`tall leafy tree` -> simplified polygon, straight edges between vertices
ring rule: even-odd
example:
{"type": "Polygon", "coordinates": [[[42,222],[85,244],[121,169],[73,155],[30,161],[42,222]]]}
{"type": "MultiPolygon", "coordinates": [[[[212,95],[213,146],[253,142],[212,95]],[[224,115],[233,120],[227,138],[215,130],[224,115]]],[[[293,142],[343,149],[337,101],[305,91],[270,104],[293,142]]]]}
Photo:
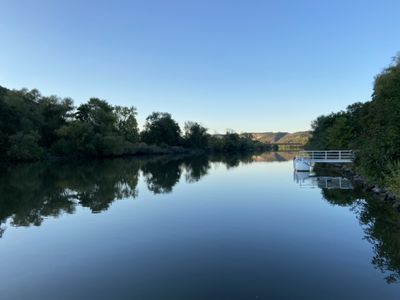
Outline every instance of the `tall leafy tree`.
{"type": "Polygon", "coordinates": [[[76,117],[77,120],[90,124],[94,128],[95,132],[104,134],[109,133],[116,130],[115,125],[117,121],[117,118],[113,111],[113,107],[104,100],[101,100],[97,98],[91,98],[88,102],[79,106],[77,110],[76,117]]]}
{"type": "Polygon", "coordinates": [[[203,149],[207,148],[209,135],[207,133],[207,129],[199,124],[199,123],[189,121],[185,123],[184,130],[184,142],[185,146],[192,148],[203,149]]]}
{"type": "Polygon", "coordinates": [[[178,124],[172,117],[169,113],[154,112],[146,118],[146,122],[142,134],[142,141],[149,144],[162,145],[177,146],[181,144],[181,132],[180,128],[178,124]]]}
{"type": "Polygon", "coordinates": [[[136,119],[137,111],[135,107],[131,107],[115,106],[114,111],[116,115],[116,126],[120,135],[124,137],[128,141],[134,143],[139,140],[139,135],[138,124],[136,119]]]}

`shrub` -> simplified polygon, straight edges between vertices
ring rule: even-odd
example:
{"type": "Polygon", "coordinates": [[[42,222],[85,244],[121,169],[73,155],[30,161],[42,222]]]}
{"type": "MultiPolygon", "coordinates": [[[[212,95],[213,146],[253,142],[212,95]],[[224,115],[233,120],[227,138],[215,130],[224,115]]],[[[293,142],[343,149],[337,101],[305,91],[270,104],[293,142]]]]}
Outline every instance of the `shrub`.
{"type": "Polygon", "coordinates": [[[388,171],[385,177],[385,184],[388,190],[392,192],[398,196],[400,196],[400,161],[397,161],[393,163],[390,163],[388,167],[388,171]]]}

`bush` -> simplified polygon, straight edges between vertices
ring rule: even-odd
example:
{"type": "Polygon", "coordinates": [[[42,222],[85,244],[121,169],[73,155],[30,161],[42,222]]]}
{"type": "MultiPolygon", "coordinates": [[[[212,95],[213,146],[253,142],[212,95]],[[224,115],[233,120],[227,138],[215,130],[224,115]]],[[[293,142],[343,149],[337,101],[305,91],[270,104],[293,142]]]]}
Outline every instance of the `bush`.
{"type": "Polygon", "coordinates": [[[388,167],[388,171],[385,176],[385,186],[386,186],[388,190],[392,192],[398,196],[400,196],[400,161],[397,161],[393,163],[390,163],[388,167]]]}
{"type": "Polygon", "coordinates": [[[11,136],[9,140],[11,145],[10,149],[7,152],[8,157],[13,160],[38,160],[43,156],[44,152],[42,148],[38,144],[39,136],[37,133],[31,132],[26,134],[24,133],[20,132],[11,136]]]}

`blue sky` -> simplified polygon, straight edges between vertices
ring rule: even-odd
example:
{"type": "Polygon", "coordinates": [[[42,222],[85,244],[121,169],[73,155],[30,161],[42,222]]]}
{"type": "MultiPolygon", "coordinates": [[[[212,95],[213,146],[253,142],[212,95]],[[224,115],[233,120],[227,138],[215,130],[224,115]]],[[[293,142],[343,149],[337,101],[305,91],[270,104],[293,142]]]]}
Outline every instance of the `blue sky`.
{"type": "Polygon", "coordinates": [[[343,109],[352,102],[369,100],[371,94],[374,76],[382,70],[400,50],[400,1],[323,1],[297,1],[173,0],[111,1],[1,0],[0,15],[0,85],[11,88],[37,88],[45,95],[52,94],[73,98],[76,105],[94,97],[104,98],[113,104],[137,106],[140,124],[151,111],[168,111],[181,125],[187,120],[199,121],[213,132],[223,132],[227,129],[242,131],[296,131],[309,129],[311,121],[319,115],[343,109]]]}

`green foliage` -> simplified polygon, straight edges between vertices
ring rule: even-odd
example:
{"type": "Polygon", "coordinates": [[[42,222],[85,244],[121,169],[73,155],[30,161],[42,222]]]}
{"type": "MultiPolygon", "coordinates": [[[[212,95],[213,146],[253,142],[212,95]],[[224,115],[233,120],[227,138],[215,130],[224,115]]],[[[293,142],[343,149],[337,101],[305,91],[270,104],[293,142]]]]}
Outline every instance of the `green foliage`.
{"type": "Polygon", "coordinates": [[[115,125],[117,121],[117,117],[113,111],[113,107],[106,102],[105,100],[101,100],[97,98],[91,98],[88,103],[80,105],[77,110],[76,119],[81,122],[91,125],[96,133],[106,134],[115,131],[115,125]]]}
{"type": "Polygon", "coordinates": [[[129,107],[115,106],[114,109],[117,118],[116,125],[118,131],[120,135],[124,137],[124,139],[132,143],[138,142],[139,138],[138,124],[136,118],[137,112],[135,107],[129,107]]]}
{"type": "Polygon", "coordinates": [[[61,99],[54,96],[44,97],[36,90],[29,91],[25,89],[18,91],[12,91],[4,88],[0,88],[0,159],[23,160],[33,160],[42,158],[47,149],[51,147],[57,139],[56,132],[59,128],[65,124],[68,114],[72,109],[72,101],[69,99],[61,99]]]}
{"type": "Polygon", "coordinates": [[[181,145],[181,131],[179,126],[177,122],[173,119],[169,113],[154,112],[146,118],[146,122],[141,137],[144,142],[148,144],[162,145],[175,146],[181,145]]]}
{"type": "Polygon", "coordinates": [[[220,153],[231,153],[229,154],[238,153],[251,152],[262,151],[266,151],[277,150],[272,145],[261,142],[253,139],[251,134],[238,134],[232,131],[228,131],[225,135],[213,135],[209,137],[208,142],[208,147],[211,152],[220,153]]]}
{"type": "Polygon", "coordinates": [[[230,153],[271,149],[270,145],[252,140],[252,136],[244,134],[240,135],[230,132],[221,136],[209,136],[206,128],[195,122],[186,122],[183,135],[178,124],[169,113],[155,112],[148,116],[143,130],[140,135],[136,118],[137,112],[135,107],[112,106],[107,101],[96,98],[92,98],[75,109],[70,98],[61,99],[55,96],[42,96],[38,90],[9,90],[0,86],[0,160],[37,160],[51,156],[97,157],[148,154],[166,154],[187,152],[192,150],[230,153]]]}
{"type": "Polygon", "coordinates": [[[374,90],[371,101],[364,103],[356,103],[348,107],[346,111],[318,117],[312,124],[312,135],[306,147],[309,149],[353,149],[357,151],[355,166],[358,171],[370,180],[380,183],[384,183],[386,177],[391,175],[391,162],[400,160],[400,56],[395,58],[392,64],[376,77],[374,85],[374,90]]]}
{"type": "Polygon", "coordinates": [[[135,141],[138,134],[134,108],[113,107],[103,100],[96,98],[91,98],[88,103],[79,106],[75,115],[76,119],[68,123],[57,131],[60,140],[54,148],[55,152],[62,155],[93,156],[116,156],[125,154],[130,145],[130,141],[135,141]]]}
{"type": "Polygon", "coordinates": [[[207,148],[209,135],[207,133],[207,129],[199,124],[195,122],[186,122],[185,124],[184,131],[184,135],[183,139],[184,141],[184,145],[191,148],[203,149],[207,148]]]}
{"type": "Polygon", "coordinates": [[[42,123],[40,130],[40,144],[44,147],[49,148],[55,143],[58,138],[56,132],[60,128],[65,125],[70,114],[73,108],[73,104],[72,100],[68,98],[64,99],[60,99],[54,95],[49,97],[41,97],[38,102],[39,107],[38,108],[42,123]]]}
{"type": "Polygon", "coordinates": [[[351,118],[351,114],[348,112],[342,112],[336,113],[332,113],[327,116],[321,116],[316,119],[312,124],[312,135],[309,141],[308,140],[307,148],[319,150],[323,149],[327,150],[348,149],[352,138],[351,118]]]}
{"type": "Polygon", "coordinates": [[[26,133],[20,132],[9,137],[10,148],[7,152],[7,156],[12,160],[36,160],[41,158],[44,152],[42,148],[38,145],[39,135],[34,132],[26,133]]]}
{"type": "Polygon", "coordinates": [[[69,155],[73,154],[77,156],[84,155],[97,155],[96,150],[94,142],[95,138],[95,134],[94,129],[92,125],[88,123],[75,120],[69,123],[58,130],[57,133],[60,139],[55,145],[53,149],[56,154],[63,155],[69,155]]]}
{"type": "Polygon", "coordinates": [[[385,175],[385,184],[388,189],[395,194],[400,197],[400,161],[395,161],[397,162],[390,163],[388,166],[388,170],[385,175]]]}
{"type": "Polygon", "coordinates": [[[212,150],[210,151],[216,152],[218,153],[223,152],[224,148],[224,141],[222,137],[221,136],[213,135],[209,137],[208,142],[208,147],[212,150]]]}
{"type": "Polygon", "coordinates": [[[136,108],[130,107],[112,106],[105,101],[97,98],[92,98],[86,103],[79,106],[75,113],[72,100],[68,98],[62,99],[55,96],[44,97],[36,90],[29,91],[25,89],[13,91],[0,87],[0,160],[37,160],[49,155],[74,156],[117,156],[132,152],[133,144],[138,142],[139,133],[136,118],[136,108]]]}

